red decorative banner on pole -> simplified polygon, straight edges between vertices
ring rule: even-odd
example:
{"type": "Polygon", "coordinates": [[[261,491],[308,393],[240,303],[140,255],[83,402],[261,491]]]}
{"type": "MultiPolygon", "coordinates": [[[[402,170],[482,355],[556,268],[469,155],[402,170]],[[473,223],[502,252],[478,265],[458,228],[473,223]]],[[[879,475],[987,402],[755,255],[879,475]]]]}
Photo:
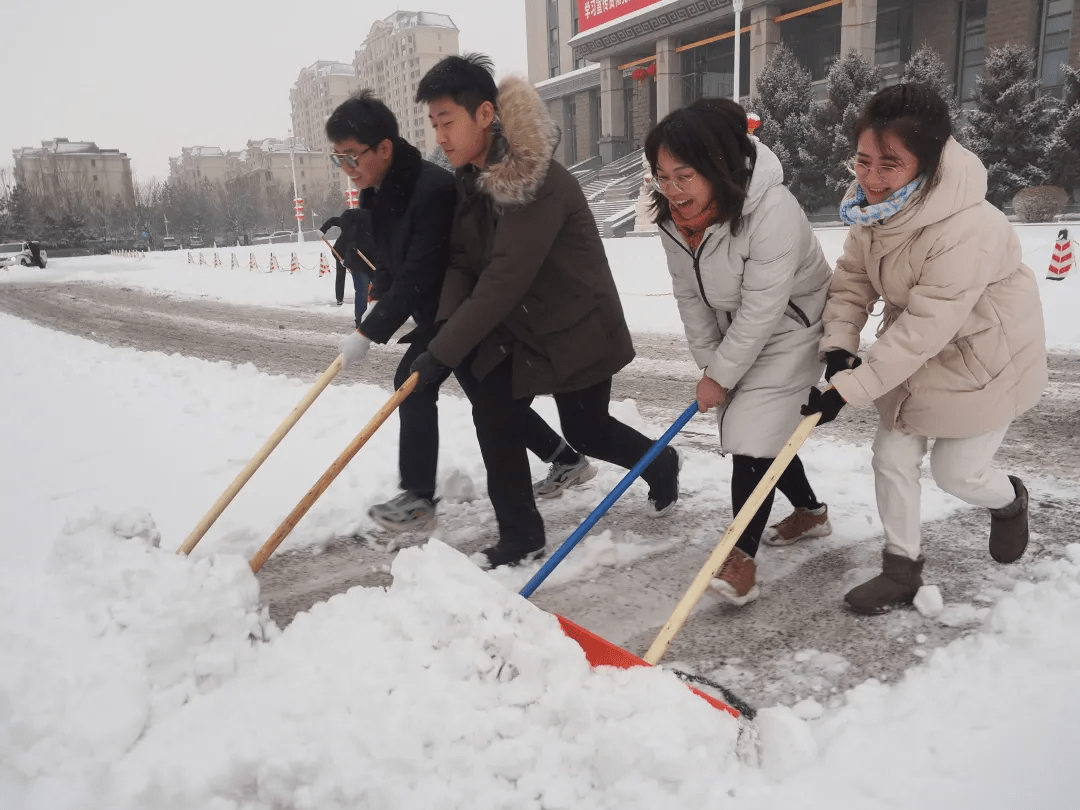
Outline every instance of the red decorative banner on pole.
{"type": "Polygon", "coordinates": [[[654,4],[660,0],[576,0],[578,8],[579,30],[583,32],[654,4]]]}

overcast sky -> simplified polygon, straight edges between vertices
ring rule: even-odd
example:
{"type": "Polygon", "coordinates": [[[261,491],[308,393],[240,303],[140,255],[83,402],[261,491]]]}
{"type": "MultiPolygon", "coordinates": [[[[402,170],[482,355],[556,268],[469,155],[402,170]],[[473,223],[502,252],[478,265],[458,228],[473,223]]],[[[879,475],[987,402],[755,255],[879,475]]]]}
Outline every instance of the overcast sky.
{"type": "Polygon", "coordinates": [[[526,72],[524,4],[521,0],[426,0],[422,6],[396,0],[350,0],[338,4],[271,0],[248,4],[229,0],[189,0],[175,4],[113,0],[54,0],[44,3],[2,0],[0,63],[2,112],[0,116],[0,168],[13,168],[12,150],[56,137],[94,141],[102,148],[118,148],[130,156],[137,180],[168,177],[168,157],[179,155],[182,146],[207,145],[239,150],[249,138],[286,137],[290,124],[289,92],[302,68],[320,59],[350,63],[374,22],[399,9],[449,14],[460,31],[460,49],[484,51],[495,60],[497,74],[526,72]]]}

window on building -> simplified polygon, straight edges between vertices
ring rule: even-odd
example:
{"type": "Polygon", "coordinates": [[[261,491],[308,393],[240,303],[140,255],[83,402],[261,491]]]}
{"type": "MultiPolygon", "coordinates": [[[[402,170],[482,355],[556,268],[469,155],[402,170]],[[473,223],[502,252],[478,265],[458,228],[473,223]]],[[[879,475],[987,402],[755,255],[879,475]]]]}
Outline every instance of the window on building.
{"type": "Polygon", "coordinates": [[[301,176],[302,178],[305,177],[305,171],[302,170],[301,172],[301,176]]]}
{"type": "MultiPolygon", "coordinates": [[[[703,97],[716,97],[731,98],[733,94],[734,72],[734,37],[729,38],[687,50],[679,55],[683,86],[682,91],[683,104],[688,103],[703,97]]],[[[747,96],[750,92],[750,34],[743,34],[740,46],[740,97],[747,96]]],[[[699,31],[695,31],[694,40],[700,39],[699,31]]]]}
{"type": "Polygon", "coordinates": [[[575,36],[580,32],[579,9],[579,4],[578,0],[571,0],[571,36],[575,36]]]}
{"type": "Polygon", "coordinates": [[[1042,34],[1040,40],[1040,62],[1039,66],[1041,86],[1045,88],[1059,88],[1063,83],[1062,64],[1067,64],[1069,57],[1070,32],[1072,27],[1074,0],[1044,0],[1043,5],[1042,34]]]}
{"type": "MultiPolygon", "coordinates": [[[[791,48],[802,67],[809,71],[813,80],[818,81],[825,79],[832,64],[840,53],[841,25],[842,10],[839,5],[780,22],[781,40],[791,48]]],[[[789,7],[783,6],[780,13],[798,10],[798,7],[789,7]]]]}
{"type": "Polygon", "coordinates": [[[961,40],[958,44],[958,51],[960,55],[959,76],[959,96],[963,107],[973,106],[976,79],[981,76],[985,58],[987,0],[964,0],[960,7],[961,18],[959,32],[961,40]]]}
{"type": "Polygon", "coordinates": [[[877,11],[875,61],[876,65],[891,65],[907,62],[911,54],[913,7],[912,0],[879,0],[877,11]]]}
{"type": "Polygon", "coordinates": [[[93,175],[93,182],[98,182],[98,175],[94,174],[96,175],[93,175]]]}
{"type": "Polygon", "coordinates": [[[558,16],[559,8],[558,0],[548,0],[547,7],[547,24],[549,33],[548,40],[548,58],[549,78],[560,75],[560,58],[559,53],[560,49],[558,16]]]}
{"type": "Polygon", "coordinates": [[[570,166],[578,162],[577,127],[577,106],[575,100],[571,98],[564,102],[564,127],[563,138],[566,145],[566,165],[570,166]]]}
{"type": "Polygon", "coordinates": [[[96,167],[96,159],[91,159],[91,167],[96,167]]]}

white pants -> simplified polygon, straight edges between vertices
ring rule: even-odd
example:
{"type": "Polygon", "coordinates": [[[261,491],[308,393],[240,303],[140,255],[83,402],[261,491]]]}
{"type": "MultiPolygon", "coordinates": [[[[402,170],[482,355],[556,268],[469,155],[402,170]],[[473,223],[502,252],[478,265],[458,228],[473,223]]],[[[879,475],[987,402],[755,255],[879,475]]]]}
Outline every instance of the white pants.
{"type": "MultiPolygon", "coordinates": [[[[873,446],[872,465],[875,472],[875,485],[879,515],[883,525],[887,552],[914,560],[920,557],[920,467],[927,448],[927,437],[889,430],[879,423],[873,446]]],[[[972,505],[990,508],[1001,508],[1013,502],[1017,495],[1006,474],[992,467],[992,460],[1007,431],[1008,425],[971,438],[957,439],[936,438],[931,453],[931,473],[942,490],[972,505]]]]}

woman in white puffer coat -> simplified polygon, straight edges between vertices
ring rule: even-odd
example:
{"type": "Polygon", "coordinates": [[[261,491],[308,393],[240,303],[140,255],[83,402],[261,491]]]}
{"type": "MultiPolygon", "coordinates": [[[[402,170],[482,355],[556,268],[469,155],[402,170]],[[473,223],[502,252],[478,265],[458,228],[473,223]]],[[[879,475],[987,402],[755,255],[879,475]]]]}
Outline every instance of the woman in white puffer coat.
{"type": "Polygon", "coordinates": [[[1020,480],[993,467],[993,458],[1013,418],[1036,405],[1047,382],[1045,342],[1040,296],[1034,275],[1022,262],[1019,240],[1002,212],[986,201],[987,173],[979,159],[952,139],[948,106],[931,87],[912,83],[887,87],[870,99],[855,125],[852,169],[857,180],[841,205],[841,216],[852,226],[832,281],[821,348],[828,361],[826,376],[835,388],[812,396],[805,412],[822,412],[821,423],[833,419],[846,402],[856,407],[876,404],[880,420],[873,447],[876,495],[885,538],[882,573],[844,596],[853,611],[880,614],[899,604],[911,604],[921,584],[920,469],[931,436],[935,439],[930,458],[933,477],[943,490],[990,513],[989,553],[1001,564],[1019,560],[1028,542],[1028,492],[1020,480]],[[883,303],[883,318],[876,339],[859,362],[860,334],[873,304],[883,303]]]}
{"type": "MultiPolygon", "coordinates": [[[[803,211],[783,182],[783,170],[774,153],[747,133],[747,116],[742,107],[728,99],[702,99],[669,114],[648,135],[645,154],[653,173],[653,207],[691,354],[703,373],[696,392],[700,410],[716,408],[722,452],[733,453],[732,507],[738,513],[800,421],[800,406],[824,369],[817,356],[830,269],[803,211]]],[[[755,558],[760,540],[772,545],[787,545],[805,537],[823,537],[831,532],[826,505],[817,500],[797,455],[776,484],[796,509],[788,518],[766,529],[773,498],[772,492],[758,510],[710,587],[718,595],[739,606],[758,597],[755,558]]]]}

